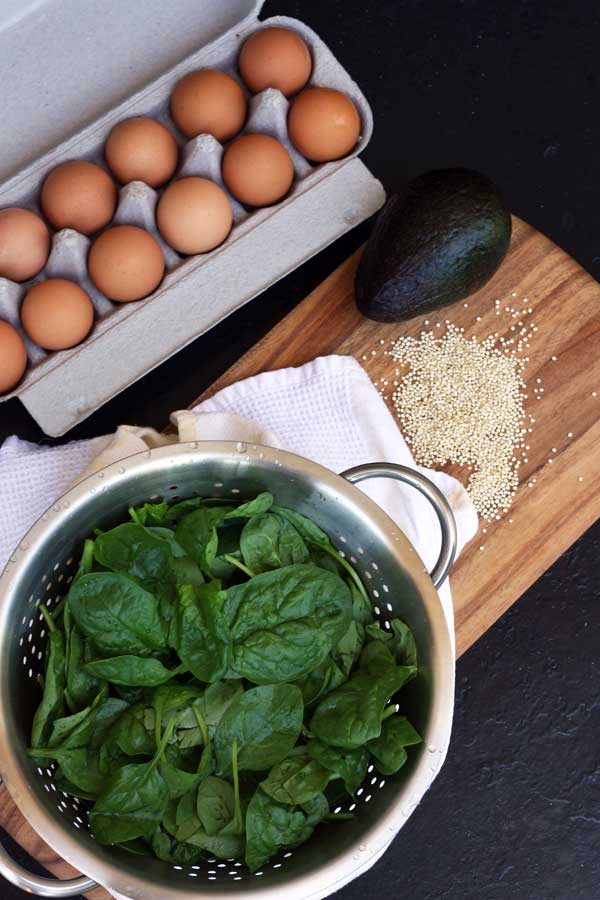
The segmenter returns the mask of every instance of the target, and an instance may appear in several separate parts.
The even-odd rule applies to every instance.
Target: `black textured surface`
[[[600,773],[598,755],[600,716],[598,657],[600,630],[597,561],[600,557],[600,528],[595,526],[459,661],[456,721],[450,754],[443,772],[391,849],[371,872],[337,895],[344,900],[391,900],[403,896],[423,900],[596,900],[600,897]],[[468,166],[483,171],[499,184],[513,210],[565,248],[596,277],[600,277],[600,125],[598,105],[600,14],[596,5],[559,0],[483,3],[476,0],[378,0],[268,0],[263,16],[280,13],[299,17],[317,30],[360,84],[375,110],[375,133],[362,158],[392,192],[420,171],[447,166]],[[369,232],[361,226],[110,403],[65,439],[102,434],[122,422],[162,426],[170,410],[186,405],[356,248]],[[24,439],[48,441],[16,400],[0,406],[0,439],[15,432]],[[10,900],[27,896],[2,883],[0,897]]]

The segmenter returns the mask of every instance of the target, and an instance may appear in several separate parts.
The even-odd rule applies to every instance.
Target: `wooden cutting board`
[[[459,655],[475,642],[496,620],[600,515],[600,285],[555,244],[515,217],[513,238],[508,256],[493,280],[473,297],[426,318],[433,324],[449,320],[465,329],[465,334],[481,337],[496,332],[509,338],[514,321],[504,307],[530,308],[538,330],[531,341],[525,378],[529,386],[526,410],[536,420],[529,438],[528,462],[520,467],[520,485],[511,510],[501,520],[481,524],[479,533],[465,549],[451,573],[456,622],[457,651]],[[361,362],[373,380],[387,378],[394,365],[383,352],[390,340],[402,334],[417,336],[423,328],[424,316],[400,324],[380,324],[364,319],[354,305],[353,277],[361,253],[360,249],[191,405],[238,380],[265,371],[302,364],[318,356],[333,353],[352,355]],[[63,878],[73,873],[37,836],[20,814],[4,789],[0,790],[0,824],[51,871]],[[98,889],[90,894],[96,900],[109,896]],[[501,299],[501,315],[496,316],[495,299]],[[462,476],[450,466],[447,471]]]

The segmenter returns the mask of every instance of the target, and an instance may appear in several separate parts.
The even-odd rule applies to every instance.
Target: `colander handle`
[[[34,875],[18,864],[11,858],[5,848],[0,843],[0,875],[17,887],[26,892],[39,896],[53,898],[65,898],[79,895],[96,887],[96,882],[84,876],[62,881],[55,879]]]
[[[456,555],[457,539],[456,522],[450,506],[442,493],[432,481],[417,471],[401,465],[381,462],[383,463],[365,464],[351,468],[341,473],[342,477],[354,484],[367,479],[380,477],[393,479],[409,485],[420,491],[429,501],[435,510],[441,529],[441,547],[438,559],[430,574],[433,584],[437,588],[444,582],[453,564]]]

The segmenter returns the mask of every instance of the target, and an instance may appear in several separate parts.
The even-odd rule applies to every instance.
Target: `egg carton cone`
[[[186,142],[170,118],[169,101],[173,88],[186,73],[205,67],[224,70],[240,83],[249,101],[248,118],[241,133],[267,133],[284,144],[293,162],[295,177],[290,193],[277,205],[253,211],[231,197],[234,224],[227,241],[209,253],[184,258],[167,245],[157,230],[155,213],[163,188],[156,190],[137,180],[121,187],[116,213],[110,225],[129,224],[145,227],[159,242],[165,258],[166,275],[154,293],[140,301],[125,304],[112,302],[93,286],[87,271],[87,256],[93,240],[68,228],[53,234],[51,252],[44,270],[34,279],[21,285],[0,278],[0,316],[22,331],[18,311],[29,286],[51,277],[67,278],[81,284],[96,308],[94,328],[84,342],[69,350],[48,354],[25,337],[29,366],[20,384],[0,401],[17,396],[48,435],[62,435],[110,399],[377,210],[386,198],[382,186],[357,157],[372,135],[372,112],[362,92],[323,42],[308,26],[298,20],[278,16],[259,22],[260,3],[237,2],[242,18],[232,23],[225,15],[223,4],[207,2],[206,34],[217,37],[0,186],[0,207],[19,206],[40,213],[39,196],[44,177],[62,161],[87,159],[107,169],[102,149],[113,126],[132,116],[154,117],[167,126],[178,142],[181,157],[174,177],[197,176],[208,178],[226,189],[220,172],[224,146],[211,135],[200,135]],[[336,162],[312,165],[294,149],[287,133],[287,115],[290,101],[274,88],[251,97],[239,75],[236,62],[242,42],[255,30],[274,26],[289,28],[301,36],[312,53],[313,69],[307,86],[328,86],[344,92],[353,100],[361,118],[361,134],[352,154]],[[222,18],[229,25],[223,33],[217,32]]]

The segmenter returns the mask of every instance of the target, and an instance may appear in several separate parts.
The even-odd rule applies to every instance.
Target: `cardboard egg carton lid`
[[[298,154],[288,140],[286,125],[288,102],[278,91],[268,90],[249,99],[249,116],[243,132],[265,132],[280,138],[293,158],[296,180],[290,195],[275,207],[250,212],[232,199],[235,226],[225,244],[210,253],[184,259],[160,240],[153,217],[159,194],[139,181],[122,187],[113,224],[139,224],[159,237],[168,273],[155,294],[134,304],[114,304],[94,288],[87,275],[86,258],[91,240],[69,229],[54,234],[50,258],[37,281],[47,277],[67,277],[80,283],[93,299],[97,320],[91,335],[77,348],[49,355],[26,340],[30,366],[22,382],[10,396],[18,396],[47,434],[61,435],[111,398],[379,208],[384,200],[383,188],[355,156],[366,145],[372,130],[372,114],[363,94],[317,35],[301,22],[276,16],[263,24],[289,26],[302,35],[311,48],[315,68],[310,82],[338,88],[351,96],[361,115],[361,138],[354,152],[345,160],[314,167]],[[131,5],[107,0],[100,16],[96,3],[80,21],[71,17],[77,0],[32,1],[24,18],[21,0],[7,0],[0,13],[0,77],[10,90],[6,125],[17,138],[3,162],[4,173],[46,148],[58,120],[80,130],[0,185],[0,206],[19,205],[39,211],[38,196],[44,175],[62,161],[80,157],[103,164],[102,147],[113,124],[132,115],[150,115],[166,123],[178,139],[182,155],[177,175],[202,175],[222,184],[220,165],[223,147],[207,134],[185,143],[169,118],[168,101],[173,85],[188,71],[210,65],[235,74],[237,54],[243,39],[262,24],[256,20],[262,2],[206,0],[203,4],[180,0],[176,6],[178,26],[167,27],[165,5],[149,0],[135,4],[137,26],[133,28]],[[143,76],[154,75],[157,65],[169,65],[173,41],[179,52],[190,36],[180,23],[187,11],[195,51],[115,108],[114,101]],[[19,327],[19,306],[27,287],[0,278],[0,317]],[[43,71],[48,58],[42,57],[42,71],[29,83],[28,72],[41,52],[38,16],[45,15],[44,43],[64,48],[51,73]],[[41,106],[33,85],[52,84],[48,103]],[[103,104],[111,108],[88,126],[82,120],[82,108],[94,118]],[[111,36],[110,53],[98,34]],[[22,103],[13,104],[15,91],[23,94]],[[131,64],[122,70],[123,55]]]

